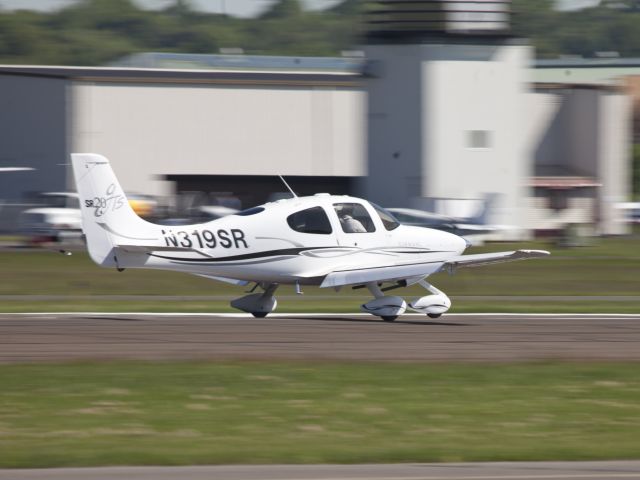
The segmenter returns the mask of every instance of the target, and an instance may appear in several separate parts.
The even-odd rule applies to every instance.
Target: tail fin
[[[486,193],[480,207],[476,213],[467,219],[467,223],[478,225],[486,225],[489,223],[490,215],[491,215],[499,197],[499,194],[494,192],[495,193]]]
[[[71,159],[80,202],[83,230],[85,234],[89,253],[94,262],[102,266],[108,266],[119,267],[115,249],[122,240],[129,240],[144,241],[153,239],[148,237],[153,236],[153,225],[137,216],[131,207],[107,159],[99,154],[72,154]]]

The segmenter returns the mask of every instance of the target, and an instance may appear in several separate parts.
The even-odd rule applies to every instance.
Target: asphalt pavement
[[[580,360],[640,361],[640,315],[576,315],[450,314],[433,321],[422,315],[406,315],[389,324],[369,315],[339,314],[281,314],[258,319],[242,314],[114,314],[102,313],[52,314],[0,314],[0,363],[118,359],[165,360],[202,359],[251,359],[363,361],[440,361],[503,362],[539,360]]]
[[[595,480],[640,479],[640,461],[609,461],[605,462],[520,462],[486,463],[418,464],[321,465],[219,466],[164,467],[123,467],[16,470],[0,470],[0,480],[569,480]]]

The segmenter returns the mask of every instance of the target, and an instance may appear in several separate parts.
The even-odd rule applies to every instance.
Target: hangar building
[[[630,101],[617,86],[544,82],[530,85],[532,54],[527,44],[505,34],[509,1],[491,2],[495,16],[486,21],[485,12],[446,10],[447,4],[478,4],[474,2],[438,2],[445,10],[414,25],[403,21],[403,11],[383,9],[374,20],[366,50],[366,59],[321,59],[227,55],[148,54],[128,59],[126,65],[100,68],[28,66],[0,66],[0,166],[31,166],[38,171],[0,177],[4,202],[17,203],[30,192],[72,189],[67,155],[72,152],[97,152],[109,157],[126,191],[161,196],[197,192],[197,202],[246,207],[268,200],[271,194],[285,190],[274,175],[285,175],[299,195],[319,192],[363,194],[385,206],[418,207],[455,215],[469,214],[485,194],[499,194],[492,223],[515,226],[505,236],[518,239],[532,230],[554,230],[568,223],[596,223],[601,233],[624,233],[613,205],[627,199],[629,179]],[[398,7],[402,1],[379,3]]]
[[[29,176],[29,190],[64,190],[69,187],[69,169],[64,167],[70,152],[97,152],[109,157],[126,191],[162,196],[174,193],[170,180],[177,182],[180,190],[201,189],[203,184],[225,193],[238,183],[238,176],[272,176],[279,173],[296,179],[301,191],[319,188],[329,191],[350,189],[349,180],[364,175],[364,133],[361,119],[364,97],[357,74],[327,72],[211,71],[109,68],[40,67],[2,66],[0,70],[0,95],[1,163],[37,167],[38,173]],[[244,185],[247,204],[267,199],[259,191],[263,182],[254,177],[252,185]],[[14,199],[24,195],[24,184],[8,184],[3,191],[3,198]],[[274,183],[267,182],[267,189],[282,188]]]

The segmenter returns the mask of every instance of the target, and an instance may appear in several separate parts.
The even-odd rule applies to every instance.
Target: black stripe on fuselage
[[[161,255],[150,253],[147,255],[168,260],[177,261],[192,262],[209,263],[235,261],[242,260],[262,258],[273,256],[294,256],[299,255],[301,251],[316,250],[322,250],[330,248],[337,248],[334,246],[330,247],[300,248],[294,248],[274,250],[247,254],[213,258],[185,258]]]
[[[149,256],[179,262],[215,263],[246,260],[282,256],[299,256],[301,252],[345,248],[350,247],[331,246],[326,247],[298,248],[292,248],[266,251],[247,254],[213,258],[187,258],[170,256],[148,253]],[[387,253],[409,254],[444,253],[437,251],[426,250],[424,251],[391,251]],[[355,254],[360,250],[354,250]]]

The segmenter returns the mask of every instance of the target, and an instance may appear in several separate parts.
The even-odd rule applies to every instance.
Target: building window
[[[478,149],[486,149],[491,147],[490,142],[490,131],[484,130],[467,130],[467,148]]]

